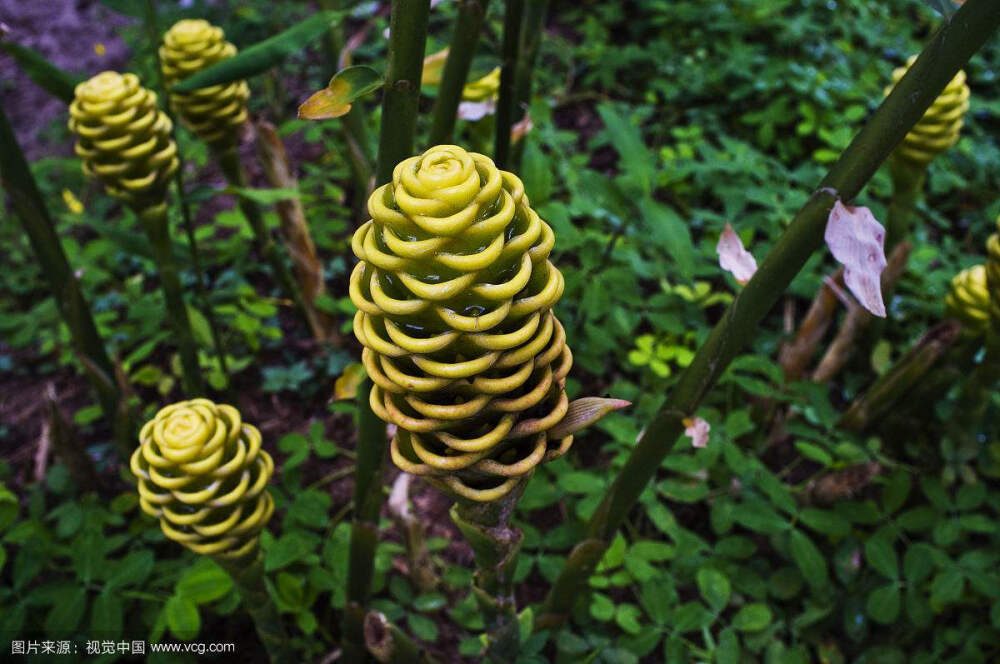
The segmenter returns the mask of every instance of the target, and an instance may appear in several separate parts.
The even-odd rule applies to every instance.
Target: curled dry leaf
[[[682,423],[686,426],[684,434],[692,439],[692,446],[696,448],[703,448],[707,446],[709,440],[710,426],[704,419],[697,417],[692,418],[685,418]]]
[[[548,435],[550,439],[562,438],[573,434],[595,423],[610,413],[630,406],[631,402],[619,399],[596,397],[583,397],[570,402],[568,409],[564,418],[549,431]]]
[[[511,143],[515,144],[533,129],[534,125],[530,114],[526,111],[522,119],[516,123],[511,128]]]
[[[885,232],[883,227],[874,217],[869,208],[861,206],[846,206],[837,200],[829,215],[824,237],[826,243],[834,257],[844,266],[844,282],[863,307],[876,316],[885,317],[886,313],[881,291],[880,275],[887,264],[884,248]]]
[[[719,263],[721,268],[732,273],[735,279],[742,285],[747,283],[757,271],[757,263],[753,255],[745,249],[741,239],[728,222],[726,224],[717,244],[717,253],[719,257]]]
[[[344,400],[356,398],[358,388],[366,374],[365,370],[362,364],[358,363],[353,363],[346,366],[341,375],[335,380],[333,400]]]
[[[385,79],[372,68],[361,65],[346,67],[333,76],[327,87],[311,95],[298,109],[298,118],[316,120],[336,118],[344,115],[350,111],[353,102],[359,98],[374,91],[383,85]]]
[[[421,86],[435,86],[440,84],[449,51],[450,49],[446,48],[435,53],[426,56],[423,63],[421,78]]]

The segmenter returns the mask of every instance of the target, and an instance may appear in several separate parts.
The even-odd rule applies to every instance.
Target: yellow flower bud
[[[951,289],[945,300],[948,315],[962,322],[967,331],[978,336],[984,334],[990,325],[990,303],[989,290],[987,286],[987,269],[985,265],[980,264],[959,272],[951,281]]]
[[[894,152],[895,157],[924,167],[938,154],[956,144],[959,139],[964,116],[969,107],[970,90],[967,85],[964,71],[959,71],[907,135]],[[895,69],[893,73],[893,84],[886,89],[887,96],[917,58],[911,55],[905,66]]]
[[[75,98],[70,107],[69,127],[77,136],[75,151],[83,160],[83,172],[103,183],[108,193],[140,211],[150,208],[164,208],[169,183],[178,166],[176,147],[171,137],[172,124],[166,114],[158,109],[156,94],[141,86],[136,75],[105,71],[78,85],[75,90]]]
[[[392,182],[377,189],[367,203],[372,219],[356,231],[351,246],[361,260],[350,277],[350,297],[359,310],[354,319],[354,332],[364,347],[363,363],[374,384],[370,397],[372,408],[382,419],[398,426],[390,450],[393,461],[404,471],[425,476],[456,495],[470,500],[487,501],[502,497],[539,464],[565,454],[572,442],[572,435],[550,441],[546,432],[564,417],[568,404],[563,384],[573,361],[562,326],[551,310],[564,289],[564,278],[548,259],[555,240],[552,230],[531,208],[519,178],[498,169],[488,157],[445,144],[397,164]]]
[[[140,431],[140,445],[131,457],[131,470],[138,478],[138,489],[142,511],[157,518],[166,536],[197,553],[224,559],[242,558],[255,551],[261,530],[265,527],[274,510],[274,502],[266,487],[273,472],[273,460],[261,447],[261,435],[256,427],[243,423],[239,412],[231,406],[216,404],[206,399],[196,399],[173,404],[162,409]]]
[[[212,147],[224,147],[235,142],[237,132],[247,118],[247,101],[250,89],[243,80],[198,89],[189,93],[168,92],[170,105],[188,128]],[[165,35],[159,50],[161,70],[168,91],[178,82],[237,53],[237,48],[225,39],[222,29],[201,19],[187,19],[177,22]]]

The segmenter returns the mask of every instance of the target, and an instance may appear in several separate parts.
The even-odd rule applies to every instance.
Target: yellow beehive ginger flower
[[[919,166],[926,166],[934,157],[957,143],[964,120],[964,116],[969,107],[970,92],[964,71],[959,71],[903,140],[893,153],[895,157]],[[895,69],[893,73],[893,84],[886,89],[886,96],[890,92],[916,60],[916,56],[911,56],[905,66]]]
[[[979,336],[986,332],[990,324],[990,293],[987,283],[987,270],[986,265],[980,264],[961,271],[951,281],[951,288],[945,299],[946,308],[948,315],[962,322],[965,330],[970,333]]]
[[[505,495],[540,463],[562,456],[572,444],[572,435],[550,439],[547,432],[564,417],[569,407],[563,384],[573,362],[563,327],[551,310],[565,288],[563,277],[548,259],[556,237],[530,206],[521,181],[511,173],[500,171],[488,157],[445,144],[396,165],[392,182],[375,190],[368,202],[371,219],[355,232],[351,247],[361,260],[350,278],[350,297],[359,310],[354,319],[354,332],[364,347],[363,363],[374,384],[369,397],[374,412],[398,428],[389,448],[393,460],[403,471],[424,476],[456,496],[475,501],[493,501]]]
[[[158,109],[156,94],[141,86],[136,75],[105,71],[75,87],[75,98],[70,107],[69,127],[77,137],[75,151],[83,160],[83,170],[89,176],[99,180],[110,194],[140,211],[164,207],[170,179],[178,167],[176,147],[171,137],[172,124],[166,114]]]
[[[986,281],[988,293],[991,326],[994,333],[1000,331],[1000,233],[1000,217],[997,221],[998,233],[991,234],[987,243],[987,259],[985,267]]]
[[[175,93],[170,90],[178,82],[237,53],[237,48],[225,39],[222,29],[202,19],[186,19],[178,22],[166,33],[159,50],[161,70],[169,96],[169,104],[188,128],[212,147],[222,148],[235,143],[238,131],[246,120],[249,89],[245,81],[238,81],[201,88],[189,93]]]
[[[256,427],[243,423],[239,412],[231,406],[215,404],[205,398],[174,403],[162,409],[140,431],[140,445],[132,455],[130,468],[138,480],[138,489],[142,511],[158,519],[165,535],[195,552],[225,560],[242,559],[256,553],[260,534],[274,511],[274,502],[266,488],[273,471],[273,461],[267,452],[261,449],[261,435]]]

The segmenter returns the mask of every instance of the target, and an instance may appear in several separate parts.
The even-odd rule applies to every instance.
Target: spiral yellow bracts
[[[247,118],[247,101],[250,90],[243,80],[199,89],[189,93],[168,92],[171,107],[197,136],[214,148],[223,148],[235,142],[237,133]],[[225,39],[222,29],[201,19],[187,19],[177,22],[165,35],[159,50],[161,71],[168,91],[179,81],[237,53],[236,47]]]
[[[501,67],[496,67],[489,73],[477,80],[470,82],[463,87],[462,96],[462,101],[467,101],[480,102],[497,98],[499,94],[501,70]]]
[[[162,409],[141,429],[139,446],[131,457],[131,471],[137,476],[141,508],[148,514],[157,518],[166,536],[199,554],[212,556],[222,560],[241,559],[256,551],[260,533],[274,512],[274,502],[266,487],[273,471],[273,460],[261,447],[261,436],[256,427],[242,422],[240,414],[233,406],[216,404],[204,398],[174,403]]]
[[[945,299],[948,315],[962,322],[964,329],[969,333],[980,336],[986,332],[990,325],[990,295],[987,283],[987,265],[980,264],[959,272],[951,281],[951,289]]]
[[[967,85],[964,71],[959,71],[907,135],[894,152],[895,157],[919,166],[925,166],[937,155],[957,143],[963,123],[963,117],[969,107],[970,90]],[[903,76],[917,58],[911,55],[905,66],[895,69],[893,73],[893,84],[886,89],[886,96]]]
[[[354,319],[354,332],[364,347],[363,362],[374,383],[369,399],[376,415],[398,427],[389,449],[394,462],[404,471],[425,476],[457,496],[474,501],[490,501],[504,496],[540,463],[559,457],[571,447],[572,436],[550,441],[546,432],[562,419],[569,407],[563,383],[573,361],[562,326],[551,311],[564,289],[564,278],[548,259],[554,243],[554,232],[531,208],[518,177],[498,169],[488,157],[445,144],[397,164],[392,182],[377,189],[368,200],[371,219],[356,232],[351,246],[361,260],[350,277],[350,297],[359,310]]]
[[[69,127],[77,137],[75,151],[83,160],[83,169],[87,175],[102,182],[109,194],[131,206],[141,213],[151,208],[158,213],[165,213],[165,202],[170,179],[178,167],[176,147],[171,137],[172,126],[168,117],[157,108],[157,94],[141,86],[136,75],[105,71],[78,85],[75,90],[75,98],[70,107]]]

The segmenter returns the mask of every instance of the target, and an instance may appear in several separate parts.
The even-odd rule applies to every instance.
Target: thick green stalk
[[[485,503],[457,502],[451,510],[451,517],[473,549],[477,569],[475,574],[473,590],[481,609],[488,638],[486,661],[497,664],[516,661],[520,648],[520,635],[513,584],[513,577],[524,534],[509,524],[517,502],[530,479],[530,474],[521,480],[516,488],[499,500]]]
[[[385,425],[371,409],[369,399],[372,383],[370,379],[366,379],[358,387],[357,395],[358,411],[358,440],[356,454],[355,487],[355,512],[352,526],[349,556],[347,603],[343,618],[343,638],[342,647],[346,662],[361,662],[366,660],[364,625],[374,572],[374,561],[378,537],[378,523],[383,501],[382,473],[387,445]]]
[[[205,392],[198,356],[197,344],[191,327],[187,309],[184,299],[179,270],[173,254],[165,205],[136,211],[152,246],[154,261],[156,262],[169,320],[175,333],[183,371],[182,384],[187,398],[203,396]]]
[[[390,181],[394,167],[413,153],[420,87],[428,24],[429,0],[392,0],[391,7],[387,73],[384,91],[376,175],[376,187]]]
[[[816,189],[754,275],[730,306],[680,378],[668,400],[651,421],[588,524],[589,537],[574,549],[551,591],[536,625],[545,628],[560,625],[619,527],[657,471],[664,457],[685,427],[681,421],[692,414],[738,352],[746,345],[762,320],[812,253],[822,246],[825,226],[835,200],[851,201],[960,68],[968,61],[1000,24],[995,0],[969,0],[944,24],[908,72],[879,107]]]
[[[515,82],[524,0],[506,0],[502,47],[502,65],[499,98],[496,110],[496,127],[494,151],[494,160],[498,168],[505,169],[510,155],[510,132],[514,117],[516,98]]]
[[[372,383],[367,378],[358,388],[358,411],[359,427],[355,481],[355,501],[356,509],[352,526],[348,575],[347,606],[344,613],[342,646],[345,663],[365,662],[364,618],[370,593],[377,539],[378,520],[384,498],[381,479],[387,445],[385,425],[371,409],[369,398]],[[393,0],[391,8],[388,70],[383,102],[375,186],[390,182],[395,164],[410,155],[413,149],[430,0]]]
[[[528,0],[523,17],[519,40],[518,55],[515,70],[515,111],[517,116],[521,116],[522,110],[530,106],[534,68],[549,4],[548,0]],[[508,169],[519,173],[524,146],[524,138],[512,147]]]
[[[254,202],[238,195],[238,206],[252,228],[258,253],[268,261],[283,292],[293,303],[297,311],[309,327],[313,335],[319,340],[325,333],[314,309],[307,304],[297,282],[292,274],[281,245],[275,242],[264,221],[260,207]],[[232,146],[217,153],[216,158],[223,173],[230,184],[236,187],[246,187],[248,183],[246,175],[239,158],[236,148]]]
[[[266,588],[262,556],[258,550],[251,555],[239,560],[218,560],[219,563],[232,578],[254,623],[255,629],[273,664],[294,664],[298,662],[292,650],[276,604]]]
[[[891,251],[897,243],[907,238],[909,234],[916,205],[920,197],[926,177],[926,166],[919,166],[898,158],[890,158],[889,162],[893,191],[888,211],[886,231],[885,248],[887,252]]]
[[[461,101],[462,93],[468,77],[484,18],[488,8],[489,0],[461,0],[449,50],[433,111],[433,116],[430,145],[445,144],[451,142],[456,122],[457,109]]]
[[[85,299],[56,232],[54,224],[4,110],[0,105],[0,177],[17,217],[26,233],[61,315],[69,330],[75,351],[82,362],[105,416],[115,432],[115,436],[124,450],[131,451],[134,428],[128,420],[115,379],[115,371]]]

